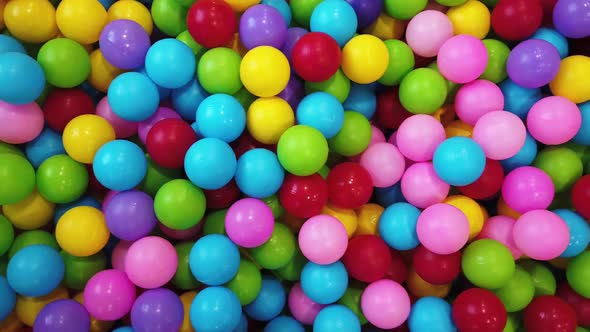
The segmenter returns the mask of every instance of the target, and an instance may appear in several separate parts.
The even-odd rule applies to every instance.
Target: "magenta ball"
[[[105,59],[114,66],[123,69],[135,69],[143,66],[146,54],[151,44],[149,36],[143,27],[134,21],[126,19],[113,20],[105,26],[100,34],[99,45],[101,51]]]
[[[439,203],[426,208],[420,215],[417,220],[416,229],[419,241],[427,249],[437,254],[446,255],[459,251],[468,241],[470,228],[468,219],[462,211],[455,207],[449,204]]]
[[[442,202],[447,196],[451,187],[438,177],[431,162],[421,162],[409,166],[402,177],[401,184],[401,190],[404,197],[409,203],[419,208],[425,208],[437,203]]]
[[[515,169],[509,173],[505,178],[502,187],[502,195],[507,205],[518,213],[524,213],[533,210],[546,209],[550,205],[554,198],[555,190],[552,180],[545,172],[538,168],[528,166],[524,166]]]
[[[321,310],[325,306],[315,302],[308,297],[304,292],[300,284],[301,283],[296,283],[291,289],[288,296],[288,306],[290,311],[294,318],[303,324],[308,325],[312,325],[316,317]]]
[[[528,257],[538,260],[550,260],[558,257],[567,249],[570,239],[569,228],[563,219],[553,212],[545,210],[533,210],[523,214],[516,222],[513,229],[513,236],[516,246]]]
[[[401,178],[405,168],[405,158],[393,144],[384,142],[372,145],[362,154],[360,164],[370,173],[374,187],[382,188],[389,187],[397,183]]]
[[[408,44],[415,54],[424,57],[432,57],[436,56],[440,48],[447,40],[453,36],[453,26],[449,18],[442,12],[434,10],[425,10],[412,18],[409,23],[406,29],[406,39]]]
[[[11,144],[21,144],[29,142],[35,139],[40,134],[43,129],[44,123],[44,116],[42,111],[38,104],[34,102],[32,103],[17,105],[10,104],[0,100],[0,141],[1,141]]]
[[[125,271],[132,282],[141,288],[150,289],[161,287],[171,280],[175,273],[178,265],[178,259],[176,251],[170,242],[160,237],[154,236],[148,236],[134,242],[129,249],[125,261]]]
[[[252,198],[244,198],[236,202],[229,208],[225,217],[225,229],[228,236],[234,243],[241,247],[250,248],[257,247],[263,244],[271,237],[274,227],[274,217],[271,208],[261,200]]]
[[[101,100],[96,107],[96,114],[105,119],[109,122],[115,131],[117,138],[127,138],[132,136],[137,133],[138,126],[137,122],[128,121],[121,118],[113,112],[108,102],[108,99],[105,95]]]
[[[301,251],[306,258],[317,264],[326,265],[331,264],[339,260],[345,254],[348,244],[348,235],[346,229],[342,223],[334,217],[327,215],[318,215],[306,220],[299,231],[298,240]]]
[[[504,97],[500,88],[492,82],[485,80],[476,80],[461,87],[457,92],[455,99],[455,111],[460,120],[472,126],[475,125],[479,118],[485,114],[492,111],[504,110]]]
[[[580,110],[576,104],[565,98],[558,96],[549,96],[540,100],[532,106],[527,116],[527,127],[531,135],[538,141],[547,145],[557,145],[565,143],[572,139],[579,132],[582,122],[582,118]]]
[[[470,82],[482,75],[487,65],[488,59],[488,53],[486,48],[482,41],[472,35],[461,34],[448,39],[440,48],[437,58],[437,62],[440,72],[444,77],[453,82],[462,84]]]
[[[515,244],[513,236],[513,229],[516,222],[513,218],[506,216],[494,216],[486,220],[478,236],[478,239],[490,239],[495,240],[505,245],[511,252],[515,260],[522,256],[522,252]]]
[[[384,279],[369,284],[362,294],[361,299],[361,306],[362,312],[370,323],[381,329],[393,329],[403,324],[407,319],[410,313],[411,305],[410,299],[406,290],[398,283],[392,280]]]
[[[435,151],[438,145],[446,139],[445,129],[440,122],[430,115],[419,114],[414,115],[403,121],[396,133],[396,144],[402,154],[407,158],[413,161],[420,162],[432,160]]]
[[[157,122],[161,120],[170,118],[175,119],[181,119],[181,117],[178,113],[171,109],[167,107],[159,107],[155,113],[149,118],[145,120],[138,123],[138,135],[141,141],[145,144],[147,139],[147,136],[150,130]]]
[[[484,115],[478,120],[473,129],[472,137],[482,148],[487,158],[497,160],[507,159],[517,154],[523,146],[527,135],[525,125],[519,117],[512,113],[504,111],[494,111]]]
[[[129,248],[133,243],[132,241],[119,241],[115,246],[112,252],[111,257],[111,262],[113,269],[121,271],[125,271],[125,259],[127,255]]]
[[[129,313],[136,298],[136,292],[135,287],[127,276],[125,272],[117,270],[103,270],[94,275],[88,282],[85,287],[83,296],[84,300],[84,305],[91,316],[96,319],[113,321],[120,319]]]

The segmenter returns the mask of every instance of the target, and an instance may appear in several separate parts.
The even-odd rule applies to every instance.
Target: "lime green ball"
[[[44,198],[50,202],[61,204],[70,203],[80,198],[86,191],[89,180],[88,172],[85,166],[66,155],[60,154],[51,157],[42,162],[37,171],[36,179],[38,191]]]
[[[161,187],[156,194],[154,201],[154,209],[157,217],[160,222],[169,228],[176,230],[186,230],[198,224],[204,216],[206,208],[206,199],[202,190],[186,179],[176,179],[168,182]]]
[[[385,0],[384,3],[386,13],[396,19],[403,20],[408,20],[410,19],[423,10],[424,10],[429,0]]]
[[[399,93],[400,101],[404,107],[410,112],[416,114],[432,114],[443,105],[447,97],[448,90],[446,81],[440,73],[432,69],[426,68],[420,68],[412,71],[405,76],[401,82],[399,89]]]
[[[460,5],[465,3],[468,0],[436,0],[436,2],[444,6],[451,7]]]
[[[107,260],[104,252],[100,252],[94,255],[86,257],[79,257],[73,256],[63,251],[60,252],[63,259],[65,266],[64,284],[69,288],[77,290],[83,290],[89,279],[97,273],[105,269],[107,265]]]
[[[189,46],[197,58],[201,56],[203,52],[204,48],[193,39],[188,30],[186,30],[182,32],[175,38],[188,46]],[[191,0],[191,4],[193,1]]]
[[[0,154],[7,153],[15,154],[21,156],[21,157],[25,157],[25,155],[17,146],[7,143],[0,141]]]
[[[343,156],[354,156],[363,152],[369,145],[372,135],[372,130],[371,125],[367,118],[360,113],[352,111],[346,111],[344,115],[344,122],[340,131],[328,141],[331,149],[335,152]]]
[[[588,163],[589,160],[590,162],[590,147],[575,143],[571,141],[561,145],[559,146],[562,147],[567,148],[575,152],[577,156],[581,159],[582,163],[584,164]]]
[[[516,312],[525,308],[532,300],[535,294],[535,287],[531,276],[521,267],[517,266],[514,273],[506,285],[496,290],[495,293],[500,299],[508,312]]]
[[[541,263],[531,260],[519,261],[519,265],[527,271],[531,277],[535,288],[535,296],[548,295],[554,295],[557,287],[555,278],[552,272],[545,266]]]
[[[222,93],[232,95],[238,92],[243,87],[240,77],[240,72],[241,56],[235,51],[229,48],[219,47],[207,51],[203,54],[199,61],[197,70],[199,82],[206,91],[211,94]]]
[[[573,289],[579,294],[584,297],[590,298],[590,282],[588,282],[590,279],[590,251],[585,251],[571,260],[568,265],[566,271],[566,275],[568,282]]]
[[[182,33],[183,31],[187,30],[186,19],[189,7],[182,6],[177,0],[153,0],[151,7],[151,12],[154,23],[159,30],[165,34],[170,36],[175,37]]]
[[[304,266],[308,261],[298,248],[296,252],[291,260],[284,266],[274,271],[283,279],[294,282],[300,279],[301,272]]]
[[[514,332],[518,330],[519,324],[518,316],[515,314],[513,314],[509,313],[508,315],[506,324],[503,330],[503,332]]]
[[[473,242],[466,247],[462,257],[462,269],[467,279],[476,286],[488,289],[498,289],[508,284],[515,270],[515,263],[512,255],[509,249],[498,241],[487,239],[482,239]]]
[[[369,322],[364,315],[360,306],[361,298],[363,291],[364,290],[360,289],[351,287],[346,290],[346,291],[342,298],[337,302],[345,306],[355,313],[361,324],[363,325]]]
[[[320,131],[312,127],[305,125],[297,125],[289,128],[281,135],[277,147],[277,153],[279,161],[285,170],[292,174],[300,176],[307,176],[318,172],[327,161],[329,149],[327,141]]]
[[[6,205],[18,203],[26,198],[32,193],[35,188],[35,183],[36,179],[35,175],[35,171],[33,167],[26,158],[22,157],[17,154],[7,153],[2,153],[0,156],[0,205]]]
[[[324,165],[318,172],[319,175],[322,176],[323,179],[327,179],[327,177],[330,171],[330,168],[326,165]]]
[[[176,272],[173,277],[172,282],[177,289],[184,290],[190,290],[198,287],[199,283],[194,276],[191,271],[189,267],[189,258],[190,252],[195,242],[181,242],[174,246],[177,254],[178,260],[178,264]]]
[[[310,18],[313,11],[318,4],[324,0],[292,0],[289,2],[293,18],[298,24],[305,28],[309,28]]]
[[[507,76],[507,72],[506,67],[507,60],[510,53],[510,48],[504,43],[498,40],[494,39],[484,39],[483,42],[487,50],[488,54],[488,62],[486,68],[484,72],[479,78],[491,81],[495,83],[499,83],[504,80]]]
[[[148,156],[146,157],[148,164],[146,175],[143,180],[141,186],[142,190],[152,196],[155,196],[158,190],[166,183],[174,179],[183,178],[183,173],[181,169],[174,169],[166,168],[162,167],[157,164]]]
[[[277,219],[281,217],[283,215],[285,211],[280,202],[279,198],[276,194],[262,200],[271,208],[274,218]]]
[[[14,238],[14,229],[12,225],[8,219],[4,216],[0,214],[0,256],[4,255],[10,248],[13,242]]]
[[[412,49],[404,42],[399,40],[395,40],[386,40],[384,43],[388,49],[389,57],[392,61],[390,61],[384,75],[379,79],[379,83],[389,86],[393,86],[399,84],[406,75],[414,69],[415,61],[414,55]]]
[[[313,82],[305,82],[305,87],[306,93],[319,92],[324,92],[334,95],[342,104],[346,100],[350,92],[351,83],[349,79],[345,76],[343,72],[339,69],[331,78],[325,81],[321,82],[311,83]]]
[[[261,289],[262,278],[261,273],[258,269],[255,264],[245,259],[241,259],[238,271],[234,278],[227,283],[227,287],[236,294],[242,306],[246,305],[254,301]]]
[[[203,228],[204,235],[217,234],[226,235],[225,228],[225,217],[227,213],[228,209],[222,209],[224,210],[219,210],[209,213],[205,219],[204,223]]]
[[[578,326],[577,328],[576,326],[576,331],[574,332],[589,332],[588,330],[582,327]]]
[[[288,227],[281,223],[275,223],[275,225],[270,239],[260,246],[250,249],[250,253],[259,265],[266,269],[273,270],[278,269],[288,264],[295,254],[296,248],[297,246],[295,237]]]
[[[546,172],[552,180],[556,192],[562,192],[570,188],[583,174],[583,165],[581,160],[575,152],[569,149],[562,147],[551,147],[545,149],[538,153],[532,165]]]
[[[39,230],[32,230],[23,232],[17,236],[14,240],[12,245],[8,253],[8,257],[11,258],[20,250],[26,247],[33,245],[48,245],[57,251],[61,250],[54,236],[50,233],[45,231]]]
[[[85,81],[89,76],[91,67],[89,55],[82,45],[73,40],[66,38],[56,38],[45,43],[41,48],[37,56],[37,60],[44,71],[47,82],[55,87],[64,88],[71,88],[79,85]]]
[[[451,81],[446,79],[443,77],[445,80],[447,88],[447,94],[446,103],[451,103],[454,98],[455,95],[460,85]],[[434,70],[439,74],[440,74],[440,69],[439,71],[438,65],[436,61],[434,61],[427,66],[427,68]]]
[[[243,107],[247,110],[250,106],[257,98],[257,97],[252,94],[245,88],[241,88],[237,93],[233,94],[233,95]]]

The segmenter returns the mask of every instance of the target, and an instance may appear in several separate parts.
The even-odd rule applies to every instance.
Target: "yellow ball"
[[[3,206],[2,210],[4,214],[11,222],[15,227],[24,230],[31,230],[41,228],[51,221],[53,217],[55,209],[55,204],[48,201],[39,194],[37,190],[35,190],[24,200],[14,204]]]
[[[550,84],[551,92],[555,95],[566,98],[575,103],[583,103],[590,100],[590,57],[579,55],[575,55],[564,58],[561,62],[558,73]]]
[[[83,206],[78,206],[67,211],[58,221],[55,232],[56,239],[61,248],[72,256],[85,257],[93,255],[99,252],[107,244],[110,234],[105,222],[104,214],[99,210],[93,207]]]
[[[91,317],[90,330],[89,332],[107,332],[111,329],[115,322],[113,321],[104,321],[98,320],[93,317]],[[77,302],[83,305],[84,304],[83,297],[84,292],[79,292],[73,299]]]
[[[383,40],[394,39],[399,39],[403,36],[406,25],[403,21],[397,20],[390,16],[385,13],[381,13],[376,21],[371,25],[364,30],[363,33],[373,35]]]
[[[140,2],[133,0],[119,0],[112,4],[108,11],[108,20],[109,22],[120,19],[126,19],[134,21],[142,26],[149,35],[151,35],[153,28],[153,22],[151,14],[149,10]]]
[[[33,326],[35,319],[41,310],[48,304],[54,301],[69,298],[68,292],[66,288],[62,286],[60,286],[46,296],[38,297],[32,297],[18,296],[17,299],[15,310],[18,319],[26,325]]]
[[[467,137],[471,137],[473,132],[473,128],[471,125],[467,124],[460,120],[455,120],[449,124],[445,127],[445,131],[447,138],[456,137],[456,136]]]
[[[197,294],[195,291],[189,291],[180,295],[180,299],[183,305],[184,311],[184,317],[183,322],[178,332],[195,332],[190,321],[190,308],[194,299]]]
[[[280,93],[287,85],[290,78],[290,68],[289,63],[285,55],[277,49],[269,46],[261,46],[253,49],[246,53],[242,60],[240,67],[240,77],[246,89],[255,96],[262,97],[271,97]]]
[[[498,215],[502,215],[510,217],[516,220],[517,219],[522,215],[508,206],[508,205],[502,197],[498,200],[497,207],[497,209]]]
[[[361,84],[369,84],[374,82],[381,78],[387,69],[389,62],[389,52],[383,41],[372,35],[365,34],[359,35],[353,38],[344,46],[342,54],[342,69],[345,75],[353,82]]]
[[[10,0],[4,9],[4,23],[12,36],[22,41],[30,43],[41,43],[49,40],[55,37],[58,32],[58,28],[56,21],[55,9],[49,0]]]
[[[290,127],[294,125],[295,119],[294,113],[290,105],[284,99],[277,97],[268,97],[266,98],[260,98],[254,101],[250,106],[247,112],[247,128],[250,134],[259,142],[265,144],[276,144],[279,140],[280,136]]]
[[[75,160],[82,163],[91,164],[98,149],[103,145],[108,142],[115,140],[115,132],[111,124],[106,120],[100,116],[89,114],[84,114],[73,119],[65,126],[62,138],[65,150],[70,157]]]
[[[365,234],[374,235],[378,234],[378,228],[377,230],[379,220],[385,208],[377,204],[370,203],[364,205],[355,211],[358,217],[358,225],[354,235],[361,235]]]
[[[250,7],[255,5],[261,2],[261,0],[225,0],[225,2],[229,4],[235,12],[243,12]]]
[[[476,237],[480,232],[486,219],[481,206],[474,200],[468,197],[461,195],[454,195],[446,198],[443,202],[448,204],[454,206],[463,212],[468,219],[469,223],[470,230],[469,237],[470,240]]]
[[[104,57],[100,49],[95,49],[90,55],[91,70],[88,78],[88,82],[97,90],[106,94],[113,79],[117,77],[120,74],[124,72],[124,70],[118,68],[109,63]]]
[[[322,209],[321,214],[324,214],[332,216],[339,220],[344,226],[347,232],[349,238],[353,236],[358,226],[358,218],[356,212],[352,209],[347,209],[336,207],[329,203]]]
[[[489,9],[482,2],[475,0],[470,0],[461,5],[450,8],[447,12],[447,15],[453,25],[455,35],[462,34],[468,34],[480,39],[485,38],[489,32],[490,28],[491,17]]]
[[[8,0],[0,0],[0,30],[4,29],[5,26],[4,21],[4,14],[3,16],[4,11],[7,1]]]
[[[431,284],[424,280],[417,274],[412,267],[408,273],[406,282],[409,292],[413,295],[419,298],[431,296],[436,297],[442,298],[446,297],[449,293],[452,284],[438,285]]]
[[[446,126],[454,120],[456,116],[454,105],[444,105],[436,111],[435,112],[432,116],[433,116],[444,126]]]
[[[60,30],[66,37],[76,41],[81,44],[91,44],[98,41],[101,32],[108,20],[108,15],[103,5],[97,0],[62,0],[57,8],[56,15],[57,24]]]

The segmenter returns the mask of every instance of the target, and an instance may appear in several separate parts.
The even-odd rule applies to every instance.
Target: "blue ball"
[[[83,197],[71,203],[65,204],[58,204],[55,209],[54,222],[57,223],[60,218],[69,210],[75,207],[80,206],[86,206],[93,207],[97,209],[102,209],[100,202],[94,198],[90,196],[83,196]]]
[[[166,88],[165,88],[155,83],[153,84],[157,87],[160,101],[162,101],[166,100],[170,97],[171,93],[174,90]],[[146,67],[142,67],[135,71],[142,74],[149,78],[149,77],[145,68]]]
[[[573,142],[586,146],[590,146],[590,101],[585,103],[578,105],[582,116],[582,123],[580,129],[574,138],[573,137]]]
[[[0,53],[0,100],[4,101],[11,104],[25,104],[33,102],[42,94],[45,86],[45,76],[43,70],[38,62],[26,54],[17,52]]]
[[[145,62],[145,67],[149,77],[157,84],[165,88],[172,89],[180,88],[194,78],[196,66],[196,61],[195,56],[189,46],[182,42],[174,38],[166,38],[156,42],[151,46],[146,55]]]
[[[0,275],[0,299],[2,299],[0,302],[0,322],[7,318],[10,313],[12,312],[15,307],[16,303],[16,294],[9,284],[7,279],[4,276]]]
[[[464,186],[475,182],[482,174],[484,170],[486,162],[486,158],[483,149],[473,139],[465,137],[452,137],[442,142],[435,151],[433,159],[433,163],[435,171],[440,178],[445,182],[453,186]]]
[[[155,84],[145,75],[135,72],[127,72],[116,77],[111,83],[108,89],[107,95],[109,104],[113,112],[124,120],[137,122],[145,120],[152,116],[156,111],[159,105],[160,99],[159,93]]]
[[[569,47],[567,39],[556,30],[542,27],[537,30],[534,35],[528,39],[538,39],[547,41],[551,44],[558,50],[559,54],[562,59],[568,56],[569,52]]]
[[[35,168],[38,168],[43,161],[55,155],[66,153],[63,144],[61,135],[51,129],[46,127],[34,140],[26,144],[25,151],[27,158]]]
[[[251,197],[261,199],[269,197],[279,190],[284,180],[284,170],[279,162],[277,155],[271,151],[261,148],[257,148],[248,151],[239,158],[235,175],[236,183],[241,192]]]
[[[541,90],[538,88],[526,88],[518,85],[508,78],[503,81],[499,86],[504,96],[504,109],[518,116],[522,119],[526,119],[528,113],[532,106],[543,97]]]
[[[262,0],[261,4],[267,5],[273,7],[279,11],[283,17],[285,21],[287,26],[291,26],[290,25],[292,18],[291,9],[288,3],[284,0]]]
[[[233,332],[248,332],[248,319],[246,315],[242,312],[238,325],[231,331]]]
[[[377,102],[376,95],[371,85],[351,84],[350,92],[347,98],[344,102],[344,108],[347,110],[355,111],[360,113],[370,120],[376,112]]]
[[[190,147],[186,153],[184,163],[184,168],[188,178],[197,186],[204,189],[211,190],[219,189],[230,182],[236,172],[237,163],[235,154],[231,147],[225,142],[216,138],[204,138],[196,142]]]
[[[265,275],[262,279],[261,289],[254,301],[244,307],[244,311],[249,317],[259,321],[267,321],[271,320],[279,315],[285,307],[286,299],[286,293],[280,281],[273,277]]]
[[[409,329],[414,332],[453,332],[457,331],[452,319],[452,312],[451,305],[443,299],[436,297],[424,297],[416,301],[412,308],[408,319]]]
[[[333,37],[342,48],[356,33],[358,23],[356,13],[351,5],[344,1],[322,1],[313,10],[310,20],[310,31],[315,32],[323,32]]]
[[[108,10],[111,6],[111,5],[115,3],[116,0],[98,0],[105,9]],[[123,332],[123,330],[121,331],[116,330],[118,331],[116,332]]]
[[[392,204],[400,202],[407,202],[401,191],[401,186],[400,181],[392,186],[384,188],[375,188],[374,190],[376,198],[378,204],[382,206],[387,207]]]
[[[324,308],[318,313],[313,323],[313,332],[339,332],[343,331],[350,332],[361,332],[361,325],[355,313],[343,305],[331,305]]]
[[[305,332],[305,330],[301,323],[291,317],[287,316],[280,316],[275,318],[266,325],[263,332]]]
[[[590,243],[590,227],[583,217],[577,213],[567,209],[558,209],[553,211],[564,220],[568,227],[570,235],[570,241],[567,248],[560,256],[567,258],[576,256],[583,252],[587,248]]]
[[[79,87],[88,95],[89,95],[95,105],[99,103],[102,98],[105,97],[103,93],[95,89],[88,81],[85,81],[81,83]]]
[[[0,54],[4,53],[13,52],[21,53],[26,54],[26,51],[24,47],[19,41],[12,37],[4,34],[0,34]]]
[[[94,174],[97,180],[105,187],[111,190],[119,191],[130,190],[139,185],[144,178],[147,172],[147,161],[144,153],[139,146],[129,141],[123,140],[114,140],[103,145],[97,152],[94,158],[93,165]]]
[[[301,286],[305,294],[312,300],[320,304],[330,304],[339,300],[344,294],[348,286],[348,273],[343,263],[338,261],[328,265],[321,265],[310,262],[306,263],[301,273]]]
[[[394,203],[385,209],[380,217],[378,225],[379,233],[383,240],[392,248],[403,251],[416,248],[420,242],[417,235],[416,230],[417,221],[420,214],[420,210],[409,203]]]
[[[135,330],[130,326],[122,326],[124,327],[120,327],[112,331],[113,332],[135,332]]]
[[[30,245],[20,250],[10,259],[7,269],[7,280],[13,290],[20,295],[32,297],[44,296],[50,293],[59,286],[64,276],[65,270],[65,266],[62,258],[58,252],[52,248],[46,245]]]
[[[196,118],[201,134],[205,137],[211,137],[218,138],[229,143],[237,139],[242,133],[246,126],[246,114],[244,108],[237,99],[232,96],[225,94],[214,94],[204,99],[197,108],[196,114]]]
[[[181,115],[183,119],[194,122],[196,113],[195,110],[197,110],[202,101],[209,95],[201,86],[197,79],[193,79],[188,83],[177,89],[172,90],[171,97],[173,106],[177,112]]]
[[[211,234],[203,237],[194,244],[189,255],[189,266],[192,273],[198,281],[210,286],[216,286],[224,284],[228,282],[237,274],[240,262],[240,253],[236,245],[227,236],[216,234]]]
[[[501,160],[500,162],[506,174],[514,169],[519,167],[531,165],[535,159],[537,154],[537,143],[533,137],[532,137],[528,132],[523,146],[516,155],[507,159]]]
[[[331,94],[324,92],[315,92],[308,95],[302,99],[297,108],[296,115],[297,123],[303,125],[307,125],[317,129],[328,139],[336,135],[342,128],[344,121],[344,108],[338,99]]]
[[[193,327],[196,331],[203,332],[210,332],[233,331],[239,325],[242,315],[242,309],[238,298],[230,289],[223,287],[209,287],[200,291],[194,299],[190,308],[190,320]]]

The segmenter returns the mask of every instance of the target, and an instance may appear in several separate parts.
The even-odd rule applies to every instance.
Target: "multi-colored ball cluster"
[[[590,328],[590,0],[0,0],[0,332],[73,332],[303,332],[413,331],[418,332],[583,332]]]

